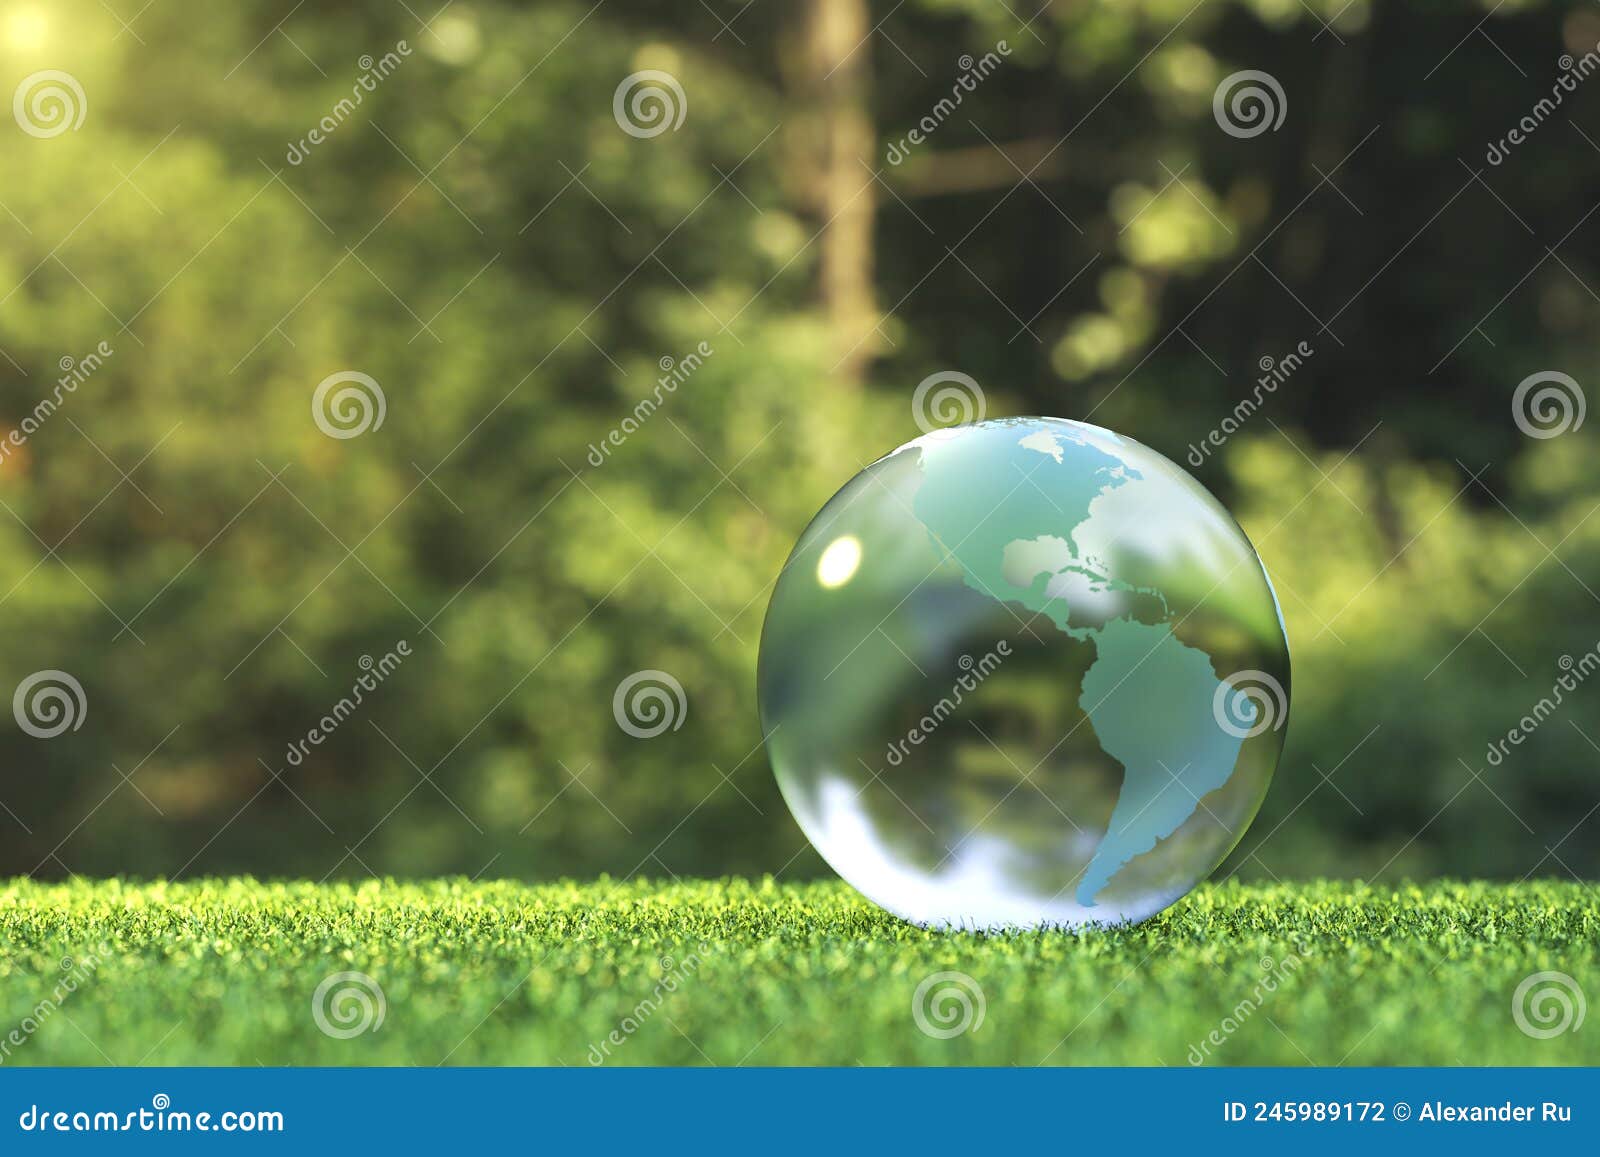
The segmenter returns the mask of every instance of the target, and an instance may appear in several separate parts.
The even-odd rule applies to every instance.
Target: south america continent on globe
[[[811,521],[779,576],[763,630],[757,688],[768,752],[785,799],[812,845],[845,880],[886,910],[923,925],[982,929],[1080,926],[1142,920],[1182,897],[1216,868],[1241,838],[1264,798],[1282,747],[1290,686],[1288,651],[1276,598],[1256,551],[1227,511],[1183,470],[1148,447],[1098,427],[1054,418],[1016,418],[938,430],[903,445],[857,474]]]

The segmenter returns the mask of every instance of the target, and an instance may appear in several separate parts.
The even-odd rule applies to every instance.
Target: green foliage
[[[88,725],[47,744],[8,728],[0,746],[38,772],[0,791],[20,825],[0,856],[16,872],[291,868],[306,873],[494,871],[508,874],[633,867],[758,741],[749,697],[764,594],[799,524],[879,447],[880,405],[828,380],[825,336],[803,302],[814,253],[776,191],[771,84],[621,26],[585,5],[460,5],[425,32],[400,4],[315,14],[289,38],[269,34],[283,15],[260,3],[208,14],[197,39],[190,14],[152,10],[133,36],[75,64],[90,101],[84,129],[47,140],[0,133],[8,206],[27,227],[0,242],[0,278],[10,286],[0,343],[20,372],[0,383],[0,416],[17,423],[61,375],[56,363],[107,342],[113,353],[6,463],[0,561],[6,687],[43,667],[71,671],[87,691]],[[695,116],[667,148],[622,134],[612,117],[611,90],[631,69],[695,70]],[[692,696],[691,727],[652,746],[622,734],[611,717],[612,688],[640,668],[670,669]],[[345,369],[371,374],[386,394],[385,424],[355,440],[331,440],[312,421],[313,388]],[[748,805],[726,791],[699,814],[686,858],[759,864],[771,833],[737,821]],[[404,40],[412,50],[393,73],[297,165],[283,159],[361,75],[349,46],[380,54]],[[415,655],[301,766],[287,753],[400,639]],[[595,467],[587,455],[657,390],[661,359],[713,351],[661,408]],[[53,60],[70,19],[110,20],[91,2],[49,11],[54,42],[11,63]],[[570,50],[541,56],[581,24]]]
[[[1436,884],[1379,889],[1339,884],[1208,886],[1147,924],[1121,930],[993,936],[930,932],[897,921],[839,884],[782,884],[765,881],[551,883],[535,887],[455,881],[318,885],[255,882],[12,884],[0,893],[0,1030],[22,1022],[63,976],[61,956],[97,963],[5,1064],[593,1064],[590,1049],[619,1034],[599,1060],[618,1064],[1185,1064],[1215,1029],[1224,1039],[1198,1055],[1207,1064],[1594,1064],[1600,1057],[1591,1031],[1535,1040],[1517,1029],[1512,994],[1528,974],[1559,969],[1588,985],[1596,974],[1600,910],[1592,891],[1572,884]],[[941,1040],[920,1031],[911,1011],[918,986],[933,972],[963,972],[983,992],[984,1020],[971,1032]],[[345,1040],[323,1034],[313,1018],[313,994],[328,975],[362,972],[384,993],[382,1026]]]
[[[1325,452],[1315,464],[1270,443],[1242,447],[1229,460],[1251,495],[1240,517],[1269,562],[1290,633],[1298,698],[1312,708],[1295,714],[1278,781],[1238,860],[1259,846],[1273,873],[1416,876],[1446,865],[1466,865],[1484,875],[1512,878],[1593,870],[1593,845],[1580,835],[1593,803],[1597,688],[1591,680],[1600,647],[1588,577],[1600,560],[1600,486],[1581,443],[1542,443],[1501,493],[1510,510],[1475,511],[1465,491],[1474,485],[1451,468],[1403,460],[1381,464]],[[1286,516],[1270,496],[1284,493],[1308,496]],[[1510,729],[1527,729],[1514,747],[1504,743]],[[1319,817],[1290,826],[1296,808]],[[1397,559],[1389,535],[1410,546]],[[1383,507],[1381,521],[1356,510]]]
[[[1104,423],[1180,460],[1251,391],[1259,362],[1309,341],[1317,351],[1197,473],[1239,511],[1277,581],[1296,665],[1294,718],[1280,781],[1233,867],[1244,875],[1593,874],[1600,845],[1575,828],[1593,809],[1599,688],[1586,687],[1499,766],[1486,749],[1549,691],[1562,658],[1594,647],[1600,498],[1591,425],[1550,442],[1522,438],[1509,418],[1515,383],[1542,368],[1596,380],[1592,202],[1600,156],[1575,130],[1597,123],[1600,84],[1586,84],[1500,168],[1478,161],[1544,91],[1560,56],[1600,39],[1585,5],[1413,5],[1394,0],[1099,0],[1023,12],[977,0],[910,0],[861,46],[879,140],[897,139],[950,92],[959,57],[1007,41],[1011,55],[902,167],[879,165],[873,273],[885,315],[865,382],[844,381],[817,290],[820,241],[804,98],[791,81],[798,5],[456,1],[424,27],[404,4],[149,6],[125,29],[99,0],[19,1],[0,24],[0,92],[37,69],[69,69],[89,98],[84,126],[48,140],[0,131],[0,435],[18,425],[99,342],[115,351],[0,468],[0,692],[41,668],[72,671],[88,695],[86,726],[47,743],[0,728],[0,868],[20,874],[556,875],[819,871],[764,768],[754,702],[755,649],[769,586],[807,518],[864,463],[913,435],[910,389],[936,368],[976,375],[993,414],[1043,412]],[[672,671],[691,705],[683,729],[643,743],[616,728],[609,700],[620,679],[647,667]],[[1284,82],[1290,110],[1280,130],[1244,141],[1218,131],[1210,101],[1222,77],[1261,66]],[[672,71],[690,94],[682,128],[645,141],[618,130],[611,99],[621,78],[646,67]],[[310,419],[316,384],[348,369],[373,375],[388,399],[383,428],[346,442],[326,437]],[[303,764],[286,753],[401,638],[416,654]],[[716,352],[599,467],[588,454],[656,389],[661,358],[681,360],[704,341]],[[297,164],[285,155],[352,90],[363,53],[380,57],[406,41],[404,63]]]

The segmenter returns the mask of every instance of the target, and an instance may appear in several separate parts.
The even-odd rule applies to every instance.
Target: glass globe
[[[757,690],[768,752],[785,799],[813,846],[846,881],[886,910],[922,925],[983,929],[1081,926],[1142,920],[1176,901],[1211,873],[1239,841],[1264,799],[1284,741],[1290,683],[1287,645],[1275,594],[1251,543],[1225,509],[1178,465],[1131,439],[1085,424],[1050,417],[994,420],[928,433],[869,465],[833,497],[806,528],[777,582],[762,633]]]

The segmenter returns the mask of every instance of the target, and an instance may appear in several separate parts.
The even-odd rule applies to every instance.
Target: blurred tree
[[[859,381],[875,349],[873,333],[879,323],[873,281],[873,229],[876,201],[875,174],[875,137],[869,108],[871,53],[864,48],[872,32],[866,0],[809,0],[804,8],[799,46],[792,64],[794,96],[792,102],[799,123],[795,133],[801,142],[795,166],[807,199],[821,222],[819,276],[825,314],[840,355],[835,371],[842,380]]]
[[[1446,8],[1369,0],[1121,0],[1021,9],[974,0],[810,0],[803,6],[455,2],[430,15],[389,0],[299,10],[262,0],[205,11],[5,0],[0,55],[8,85],[56,69],[81,85],[86,114],[76,132],[0,132],[0,431],[31,429],[0,461],[0,619],[10,688],[40,669],[69,671],[85,688],[85,723],[53,740],[2,732],[7,872],[564,874],[819,870],[765,772],[752,697],[755,652],[767,590],[805,520],[864,463],[916,433],[908,395],[929,371],[956,368],[980,380],[991,414],[1040,411],[1105,423],[1184,461],[1301,342],[1313,350],[1195,471],[1238,508],[1277,580],[1297,665],[1295,718],[1281,784],[1239,856],[1246,873],[1594,872],[1595,842],[1567,836],[1594,805],[1595,689],[1586,687],[1499,765],[1485,751],[1594,643],[1600,496],[1589,429],[1532,441],[1512,422],[1511,391],[1536,370],[1593,378],[1597,89],[1584,83],[1500,165],[1485,155],[1600,38],[1600,15],[1575,2]],[[689,704],[681,729],[641,741],[616,726],[612,693],[636,670],[670,671]],[[379,384],[385,418],[355,438],[329,437],[312,413],[319,383],[355,371]],[[1240,70],[1271,73],[1287,107],[1278,127],[1242,137],[1220,125],[1212,98]],[[681,88],[682,124],[626,128],[613,100],[641,72],[667,73]],[[403,639],[413,652],[296,763],[288,754]],[[896,162],[887,151],[927,118],[935,125]]]

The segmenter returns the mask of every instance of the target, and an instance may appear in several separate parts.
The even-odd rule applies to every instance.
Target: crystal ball
[[[1141,921],[1177,901],[1213,872],[1237,844],[1264,800],[1285,738],[1290,688],[1288,649],[1276,596],[1257,552],[1227,510],[1182,468],[1135,440],[1083,423],[1053,418],[1012,418],[935,430],[870,464],[840,489],[807,526],[777,580],[761,637],[757,690],[767,751],[785,800],[813,847],[849,884],[886,910],[924,926],[973,929],[1069,928]]]

